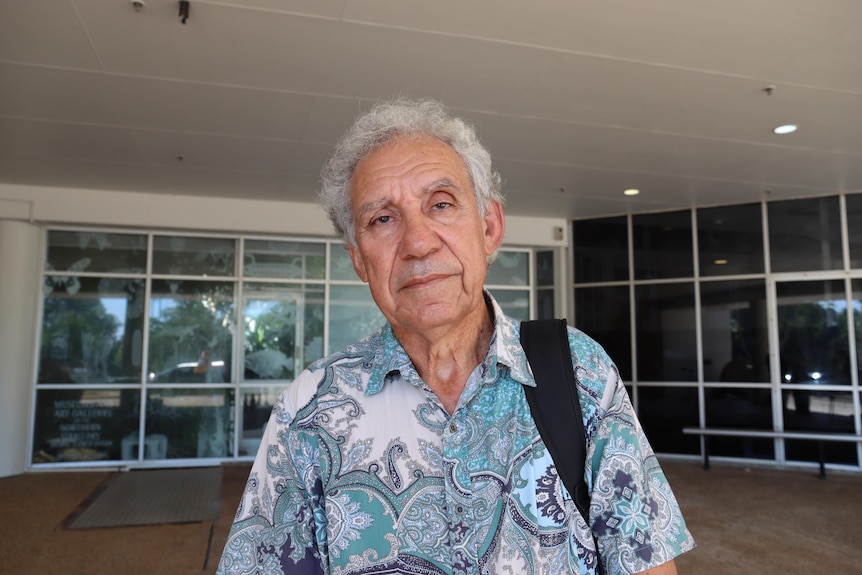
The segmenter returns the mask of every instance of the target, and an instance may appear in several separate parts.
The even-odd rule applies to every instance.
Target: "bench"
[[[826,478],[824,447],[824,443],[830,441],[862,443],[862,436],[853,434],[824,433],[781,431],[758,430],[750,429],[684,427],[682,433],[689,435],[700,435],[703,439],[703,465],[705,470],[710,469],[709,458],[709,437],[714,436],[783,439],[818,441],[819,466],[819,476],[822,480]]]

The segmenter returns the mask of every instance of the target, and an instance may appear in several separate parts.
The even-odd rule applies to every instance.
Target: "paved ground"
[[[831,473],[826,481],[818,479],[816,471],[760,469],[715,465],[707,472],[694,462],[664,462],[664,467],[700,547],[677,560],[681,575],[777,575],[862,574],[862,476]],[[65,530],[62,521],[111,475],[107,472],[38,473],[0,479],[0,505],[3,520],[0,524],[0,573],[81,575],[124,574],[200,575],[214,573],[248,470],[247,466],[226,466],[219,519],[214,522],[156,526],[82,530]]]

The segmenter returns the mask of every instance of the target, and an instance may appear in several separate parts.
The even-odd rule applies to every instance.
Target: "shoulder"
[[[377,363],[376,359],[384,353],[380,331],[327,356],[314,361],[283,389],[276,408],[284,411],[287,419],[293,419],[299,412],[314,408],[321,396],[344,393],[345,391],[364,392],[371,373]]]
[[[597,408],[607,409],[609,402],[617,388],[621,383],[617,367],[605,350],[598,342],[577,328],[569,326],[568,331],[569,346],[571,351],[576,380],[580,388],[590,397]]]

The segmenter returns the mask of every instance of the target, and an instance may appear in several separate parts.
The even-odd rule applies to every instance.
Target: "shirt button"
[[[457,424],[455,422],[451,422],[449,428],[451,433],[456,433],[458,430]]]

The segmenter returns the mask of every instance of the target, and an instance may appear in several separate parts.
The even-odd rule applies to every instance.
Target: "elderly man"
[[[380,331],[312,365],[287,387],[275,405],[219,566],[219,573],[358,574],[597,574],[599,560],[607,574],[677,573],[672,558],[694,546],[671,490],[640,427],[614,365],[598,344],[574,329],[568,330],[584,416],[588,436],[587,479],[593,493],[588,527],[563,486],[530,413],[522,386],[536,385],[519,342],[519,324],[505,316],[483,285],[488,265],[502,241],[505,225],[499,179],[473,130],[435,102],[396,101],[379,105],[356,122],[339,144],[324,171],[322,203],[345,240],[357,274],[369,285],[374,300],[388,321]]]

